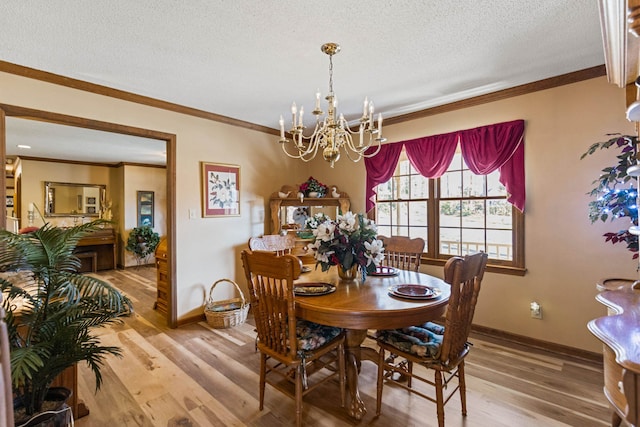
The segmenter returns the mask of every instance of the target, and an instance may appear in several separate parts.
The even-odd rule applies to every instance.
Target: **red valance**
[[[383,145],[376,156],[364,159],[367,172],[366,187],[366,211],[370,211],[375,205],[375,186],[389,180],[394,173],[402,148],[406,149],[409,160],[415,169],[424,176],[430,178],[440,177],[448,168],[453,158],[457,144],[460,143],[463,158],[471,171],[478,175],[485,175],[497,170],[501,171],[499,179],[508,192],[508,201],[521,211],[524,211],[525,199],[524,155],[524,120],[517,120],[444,134],[425,137]]]

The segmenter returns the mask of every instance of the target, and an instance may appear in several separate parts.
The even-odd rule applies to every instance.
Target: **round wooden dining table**
[[[360,420],[367,411],[359,393],[358,382],[361,360],[365,359],[377,362],[377,354],[373,349],[361,346],[369,329],[390,329],[416,325],[439,318],[445,313],[450,295],[450,287],[442,279],[422,273],[396,269],[396,274],[381,276],[368,275],[364,281],[360,278],[353,281],[347,281],[339,279],[336,266],[332,267],[326,272],[322,272],[320,267],[309,266],[311,271],[300,275],[294,284],[313,283],[328,283],[335,286],[335,291],[324,295],[295,296],[295,304],[297,317],[318,323],[346,329],[347,346],[346,351],[347,382],[349,389],[350,401],[348,409],[350,416]],[[390,294],[390,287],[403,284],[422,285],[434,288],[439,294],[438,298],[426,299],[417,299],[399,298]]]

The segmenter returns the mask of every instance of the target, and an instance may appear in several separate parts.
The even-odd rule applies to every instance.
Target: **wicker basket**
[[[209,297],[205,306],[205,313],[208,324],[214,328],[229,328],[243,324],[246,320],[249,308],[249,304],[247,303],[243,293],[238,285],[233,281],[226,279],[220,279],[212,285],[209,293]],[[217,301],[213,299],[213,292],[216,286],[222,282],[227,282],[234,285],[240,297],[238,298]]]

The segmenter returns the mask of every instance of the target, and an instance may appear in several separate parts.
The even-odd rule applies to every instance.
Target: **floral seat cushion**
[[[421,325],[389,330],[377,330],[376,337],[383,342],[395,347],[404,352],[414,354],[421,357],[435,358],[439,357],[445,328],[437,324],[430,322]]]
[[[342,332],[342,329],[334,327],[322,325],[312,322],[304,320],[297,320],[296,328],[297,342],[298,349],[302,351],[312,351],[321,347],[335,338]]]

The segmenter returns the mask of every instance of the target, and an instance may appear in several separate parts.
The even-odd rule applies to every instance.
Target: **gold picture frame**
[[[202,211],[202,217],[240,216],[240,165],[201,162]]]

